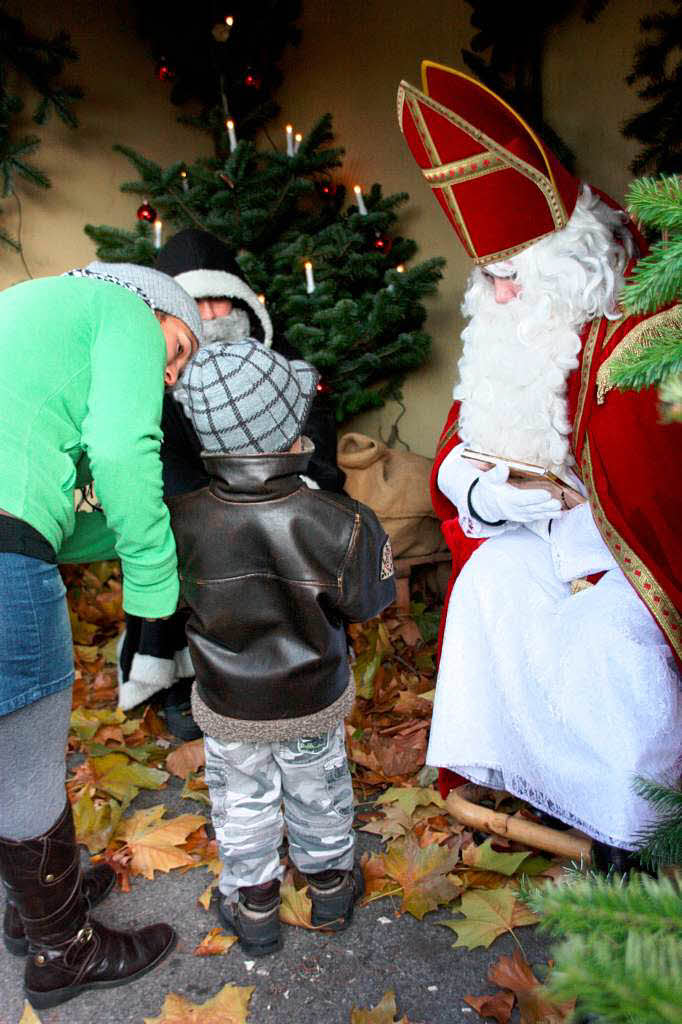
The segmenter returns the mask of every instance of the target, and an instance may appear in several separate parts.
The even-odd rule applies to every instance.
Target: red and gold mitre
[[[468,255],[480,266],[507,259],[547,235],[566,226],[579,194],[579,183],[537,137],[536,133],[506,102],[482,84],[460,72],[426,60],[422,64],[423,92],[403,81],[398,90],[398,117],[400,128],[415,159]]]

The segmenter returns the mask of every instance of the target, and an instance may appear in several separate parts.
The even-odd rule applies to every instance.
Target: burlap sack
[[[446,546],[436,517],[431,506],[429,487],[432,460],[417,454],[389,449],[384,443],[358,433],[348,433],[339,438],[337,452],[338,465],[346,474],[345,490],[351,496],[372,508],[390,537],[395,558],[426,556],[444,550]]]

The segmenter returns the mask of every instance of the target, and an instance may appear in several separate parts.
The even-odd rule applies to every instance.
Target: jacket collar
[[[219,498],[230,501],[260,501],[288,495],[302,486],[299,474],[305,473],[315,448],[311,440],[303,437],[304,450],[300,453],[275,453],[240,455],[202,452],[202,461],[210,478],[209,489]]]

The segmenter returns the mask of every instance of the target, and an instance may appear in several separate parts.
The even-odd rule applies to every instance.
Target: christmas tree
[[[289,124],[276,144],[265,129],[253,137],[277,108],[268,91],[279,81],[271,66],[266,81],[263,56],[254,64],[253,45],[263,14],[245,6],[221,21],[213,23],[210,3],[202,18],[194,18],[194,27],[204,24],[203,71],[192,92],[190,71],[176,72],[177,102],[198,97],[203,107],[193,122],[212,134],[214,157],[162,167],[133,150],[119,146],[137,170],[139,179],[122,184],[122,189],[143,196],[136,226],[130,230],[88,225],[85,230],[97,245],[97,255],[104,260],[152,264],[160,240],[159,215],[166,230],[198,227],[216,234],[234,252],[251,286],[267,305],[276,333],[280,333],[320,370],[339,422],[363,410],[379,407],[389,398],[400,400],[404,376],[427,360],[432,340],[423,329],[426,313],[421,298],[435,290],[444,261],[436,258],[408,267],[416,252],[416,242],[393,234],[405,193],[384,196],[380,185],[356,186],[350,204],[338,176],[344,150],[332,146],[332,118],[326,113],[304,137]],[[282,30],[276,38],[269,34],[270,53],[277,52],[277,42],[292,38],[292,5],[271,0],[270,12],[279,12]],[[161,67],[174,68],[172,57]]]
[[[69,126],[76,127],[78,122],[73,109],[74,103],[83,96],[80,88],[64,83],[61,79],[66,63],[78,59],[67,32],[60,32],[50,39],[35,35],[28,31],[21,20],[0,10],[0,175],[2,179],[2,199],[13,197],[17,205],[21,225],[21,203],[17,188],[17,179],[21,179],[41,188],[50,188],[50,180],[30,159],[40,144],[40,136],[33,134],[18,134],[16,126],[25,106],[21,97],[11,90],[9,76],[12,71],[19,82],[27,84],[37,97],[32,117],[35,124],[43,125],[53,111]],[[21,241],[0,228],[0,242],[21,253]]]

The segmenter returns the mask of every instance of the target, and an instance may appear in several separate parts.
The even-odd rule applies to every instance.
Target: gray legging
[[[51,827],[65,808],[65,753],[71,709],[71,686],[40,699],[0,718],[0,836],[8,839],[21,840],[41,835]]]

